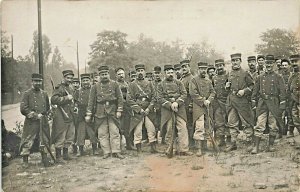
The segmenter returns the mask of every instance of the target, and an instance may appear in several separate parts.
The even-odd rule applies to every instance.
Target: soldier
[[[208,77],[212,82],[213,77],[216,75],[215,68],[214,64],[209,64],[207,68],[207,71]]]
[[[165,65],[164,68],[165,74],[165,78],[162,82],[158,84],[158,99],[161,105],[161,129],[167,129],[166,139],[169,144],[174,141],[170,141],[171,136],[173,131],[172,128],[177,129],[178,136],[177,143],[177,153],[180,155],[193,155],[189,151],[188,138],[188,133],[186,123],[186,113],[185,109],[184,102],[187,96],[187,93],[183,83],[176,79],[175,78],[174,69],[172,65]],[[175,122],[172,122],[172,113],[175,113]],[[173,123],[175,124],[175,127],[171,127]]]
[[[230,93],[227,99],[228,123],[228,128],[229,126],[232,142],[225,151],[237,150],[237,137],[239,133],[239,128],[241,124],[243,130],[246,135],[247,139],[245,140],[250,144],[252,139],[253,133],[254,119],[253,114],[251,110],[251,106],[250,102],[248,98],[251,93],[254,83],[252,78],[250,74],[241,68],[241,62],[242,62],[240,53],[236,53],[231,55],[232,70],[229,75],[228,81],[225,86],[227,90],[230,90]]]
[[[98,82],[100,82],[100,78],[99,73],[95,72],[93,74],[93,84],[92,82],[93,85],[97,83]]]
[[[254,81],[255,83],[255,81],[258,76],[257,65],[256,61],[256,57],[254,56],[248,56],[247,60],[248,62],[249,71],[248,71],[249,73],[252,77]]]
[[[218,144],[219,147],[225,147],[226,143],[225,142],[225,135],[226,137],[226,141],[229,145],[231,142],[231,138],[230,134],[229,129],[227,126],[227,119],[228,117],[226,109],[226,102],[229,92],[230,91],[225,89],[225,84],[228,80],[228,73],[225,71],[224,66],[224,61],[223,59],[219,59],[215,61],[216,72],[216,76],[213,79],[213,83],[214,89],[216,93],[215,99],[213,101],[213,108],[215,124],[215,127],[214,127]]]
[[[154,69],[154,79],[153,84],[155,92],[155,101],[154,108],[155,116],[155,120],[154,122],[157,133],[160,130],[162,141],[162,143],[165,144],[165,138],[166,130],[161,130],[160,129],[161,115],[161,108],[160,104],[158,100],[158,85],[162,80],[161,67],[159,66],[155,66]]]
[[[20,154],[23,158],[23,166],[28,168],[28,158],[32,149],[35,145],[39,146],[40,151],[42,159],[42,163],[46,166],[50,165],[46,155],[44,147],[46,145],[50,146],[50,131],[48,122],[46,116],[50,109],[49,98],[47,93],[41,89],[42,85],[43,78],[41,74],[34,73],[32,76],[32,88],[24,92],[21,103],[20,108],[21,113],[26,117],[25,120],[24,125],[20,147]],[[41,133],[39,129],[44,129]],[[42,121],[42,123],[39,122]]]
[[[56,161],[61,162],[61,150],[63,147],[63,160],[71,160],[68,154],[68,150],[69,146],[73,143],[75,135],[74,114],[75,110],[74,99],[73,94],[74,96],[74,91],[71,86],[74,75],[73,70],[66,70],[62,72],[64,78],[61,84],[57,85],[54,90],[51,99],[51,103],[58,106],[55,113],[54,112],[52,131],[52,140],[55,146],[56,154]]]
[[[212,83],[206,76],[208,69],[208,63],[198,62],[198,75],[192,78],[189,85],[189,89],[190,93],[193,103],[193,124],[195,127],[195,131],[193,137],[194,140],[198,149],[196,155],[201,157],[204,153],[204,150],[207,146],[207,139],[209,139],[209,134],[213,135],[213,130],[210,134],[209,125],[209,119],[213,115],[208,113],[212,108],[210,104],[214,99],[215,95],[215,91],[214,91]]]
[[[182,75],[181,68],[181,64],[175,64],[174,67],[175,72],[176,76],[177,79],[180,80]]]
[[[279,56],[275,58],[275,60],[276,68],[274,70],[275,72],[280,73],[281,67],[281,59],[282,61],[281,56],[280,58]]]
[[[80,87],[80,83],[79,78],[73,78],[73,83],[72,81],[73,88],[74,90],[78,90]]]
[[[94,128],[91,123],[86,123],[85,120],[85,114],[87,109],[89,98],[89,94],[91,89],[91,85],[90,74],[82,74],[80,75],[81,79],[81,82],[82,86],[76,93],[74,98],[77,103],[78,107],[78,128],[77,132],[76,143],[79,147],[79,152],[78,156],[82,156],[85,154],[83,149],[85,144],[86,132],[89,137],[91,144],[92,142],[92,147],[93,155],[100,155],[97,151],[97,144],[98,142]]]
[[[130,81],[131,82],[135,81],[136,77],[137,77],[136,72],[137,71],[132,71],[129,73]]]
[[[259,75],[264,72],[265,62],[265,56],[263,55],[258,55],[257,57],[258,69],[257,67],[258,75]]]
[[[128,84],[125,80],[125,73],[124,68],[120,67],[115,70],[116,72],[116,80],[120,87],[123,97],[124,102],[123,105],[123,109],[122,115],[120,119],[120,127],[122,134],[124,134],[126,141],[126,149],[128,150],[132,150],[133,148],[133,135],[129,133],[131,132],[129,131],[130,125],[130,118],[131,110],[127,102],[126,101],[128,89]]]
[[[143,124],[146,129],[151,148],[151,153],[157,153],[156,146],[156,136],[155,127],[153,123],[154,119],[154,90],[152,83],[144,79],[145,73],[145,65],[136,65],[135,67],[137,74],[137,79],[130,84],[128,90],[127,101],[134,113],[131,119],[130,130],[134,132],[134,143],[137,149],[138,154],[141,153],[142,132]]]
[[[76,113],[75,115],[76,117],[74,118],[75,132],[74,143],[72,144],[73,154],[77,154],[78,147],[77,147],[76,143],[77,139],[78,125],[79,121],[78,123],[78,116],[77,118]],[[79,78],[73,78],[73,80],[72,85],[75,92],[76,93],[80,87],[80,83]]]
[[[257,154],[259,151],[259,147],[260,141],[267,124],[270,130],[269,135],[269,141],[268,146],[266,151],[274,151],[273,145],[277,134],[279,130],[277,124],[282,125],[282,110],[285,110],[286,102],[286,92],[283,77],[274,71],[275,60],[273,55],[266,55],[266,69],[264,74],[259,75],[254,86],[252,96],[252,105],[257,106],[257,121],[256,125],[254,129],[255,141],[255,148],[250,152],[253,154]]]
[[[99,73],[100,77],[100,82],[96,83],[91,89],[89,97],[88,105],[85,118],[86,122],[91,122],[93,115],[94,119],[94,125],[98,133],[98,137],[102,149],[104,154],[103,159],[107,159],[111,155],[117,158],[122,159],[125,157],[120,154],[121,151],[120,144],[119,120],[123,111],[123,97],[118,83],[110,79],[109,70],[108,66],[103,65],[98,68]]]
[[[192,100],[189,91],[189,85],[190,81],[193,77],[193,75],[191,73],[190,64],[190,60],[184,60],[180,62],[182,70],[181,82],[183,83],[185,87],[187,92],[187,96],[185,100],[185,104],[187,116],[187,125],[189,137],[189,147],[191,148],[195,147],[194,144],[193,136],[194,132],[193,119],[192,120],[193,116],[192,111],[193,111],[192,106]]]
[[[289,110],[291,114],[292,120],[292,121],[289,126],[289,133],[290,137],[295,135],[294,134],[294,128],[295,126],[300,134],[300,115],[299,117],[300,111],[300,103],[299,105],[300,97],[300,69],[300,55],[291,55],[290,58],[291,64],[293,68],[293,73],[291,77],[289,78],[288,87],[288,96],[289,96],[288,100]]]
[[[145,79],[149,81],[152,81],[153,79],[153,73],[151,72],[146,72]]]

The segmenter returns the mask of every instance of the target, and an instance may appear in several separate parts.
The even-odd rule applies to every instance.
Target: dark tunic
[[[213,83],[214,89],[216,93],[215,98],[213,101],[213,108],[215,109],[220,107],[224,113],[228,113],[226,111],[226,102],[229,92],[230,91],[225,89],[225,85],[228,80],[229,75],[227,74],[229,73],[224,72],[223,74],[219,75],[219,74],[214,77],[213,79]]]

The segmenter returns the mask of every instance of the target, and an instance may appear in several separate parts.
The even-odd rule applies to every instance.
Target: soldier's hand
[[[146,108],[144,112],[145,115],[148,115],[150,111],[149,108]]]
[[[173,102],[171,106],[171,108],[174,112],[178,112],[178,103],[177,102]]]
[[[239,90],[237,94],[237,95],[241,97],[244,96],[245,93],[244,90]]]
[[[143,109],[141,109],[139,113],[143,115],[145,114],[143,113],[145,113]]]
[[[37,117],[37,119],[40,119],[44,116],[42,114],[38,114]]]
[[[67,100],[73,100],[73,96],[72,95],[68,95],[66,96]]]
[[[29,112],[31,113],[27,114],[27,118],[29,118],[29,119],[34,117],[34,112]]]
[[[226,88],[230,88],[231,84],[231,82],[226,82],[225,87]]]
[[[85,115],[85,120],[88,124],[91,120],[91,116],[89,115],[88,115],[86,117]]]
[[[204,104],[207,108],[210,104],[210,101],[209,100],[205,100],[204,103]]]
[[[116,113],[116,118],[120,118],[122,115],[122,113],[118,111]]]

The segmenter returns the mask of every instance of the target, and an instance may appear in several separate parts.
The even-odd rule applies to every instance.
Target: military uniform
[[[183,83],[176,79],[171,80],[165,79],[160,83],[158,85],[158,100],[161,105],[161,129],[167,129],[166,140],[170,145],[170,140],[172,133],[172,113],[171,106],[173,102],[178,102],[178,111],[175,115],[175,123],[178,135],[177,144],[176,148],[178,153],[182,153],[183,155],[188,153],[189,149],[188,133],[186,123],[187,119],[186,114],[186,110],[184,104],[185,99],[186,101],[187,94],[186,89],[183,84]],[[164,68],[165,71],[169,69],[173,69],[173,66],[167,65]]]
[[[107,81],[99,80],[101,81],[92,86],[89,97],[89,100],[86,115],[89,117],[94,116],[94,126],[98,133],[98,136],[102,150],[103,150],[104,156],[103,158],[107,158],[111,154],[115,154],[119,159],[124,157],[119,155],[121,151],[120,144],[120,134],[119,130],[120,124],[119,120],[116,116],[117,112],[123,112],[123,96],[118,83],[112,80],[107,79]],[[108,66],[100,66],[98,69],[100,74],[102,72],[108,73],[109,69]]]
[[[141,152],[142,133],[143,125],[144,125],[147,131],[147,136],[152,148],[152,152],[155,152],[156,133],[154,124],[153,124],[155,116],[154,109],[154,97],[155,93],[154,88],[152,83],[144,79],[137,78],[136,80],[129,84],[128,92],[127,97],[127,101],[129,105],[133,112],[131,119],[130,126],[130,132],[133,131],[134,133],[134,144],[136,145],[138,152]],[[145,69],[145,65],[135,65],[136,70],[141,69]],[[145,110],[149,110],[149,114],[140,113]]]
[[[83,155],[83,147],[85,143],[86,135],[87,134],[91,143],[92,143],[93,154],[95,154],[97,146],[98,141],[96,135],[94,127],[91,123],[86,123],[85,120],[85,116],[88,104],[90,91],[92,86],[88,85],[90,86],[82,86],[76,93],[74,97],[78,107],[78,119],[77,117],[78,125],[76,143],[79,147],[80,153],[80,155]],[[81,74],[81,79],[85,79],[86,78],[90,79],[90,75],[88,74]]]
[[[270,130],[269,136],[270,140],[269,145],[273,145],[275,139],[279,129],[278,130],[277,122],[283,128],[282,112],[285,108],[286,102],[286,92],[285,88],[284,81],[281,75],[280,75],[274,71],[269,71],[271,72],[266,71],[266,72],[258,77],[255,84],[252,95],[252,103],[257,103],[256,116],[257,114],[257,121],[256,125],[254,129],[254,134],[256,137],[256,143],[257,147],[251,153],[258,153],[258,147],[261,136],[262,137],[263,133],[266,128],[267,123]],[[266,55],[266,62],[274,65],[274,55]]]
[[[249,97],[251,94],[254,83],[252,78],[250,74],[241,68],[237,68],[239,69],[232,70],[229,74],[228,82],[230,86],[226,88],[230,92],[226,101],[228,117],[228,127],[229,127],[232,140],[232,144],[227,150],[227,151],[236,149],[236,143],[237,137],[239,133],[239,128],[241,124],[243,129],[243,130],[246,135],[248,141],[250,142],[252,138],[253,132],[254,120],[253,113],[251,109],[251,105],[249,99]],[[241,54],[232,54],[231,57],[233,59],[241,59]],[[243,96],[239,95],[238,92],[243,89],[244,94]]]
[[[68,153],[68,148],[74,141],[75,136],[74,113],[74,101],[67,99],[68,95],[74,95],[74,91],[71,86],[63,82],[56,87],[51,98],[51,103],[58,106],[54,114],[53,120],[52,133],[51,137],[56,149],[56,153],[57,159],[61,159],[61,148],[63,148],[64,159],[69,160]],[[64,77],[68,75],[74,75],[71,70],[64,70],[63,73]]]
[[[162,131],[164,130],[160,130],[161,114],[161,106],[158,100],[158,88],[159,82],[160,84],[162,80],[159,78],[160,79],[155,78],[152,82],[153,83],[154,91],[154,105],[155,119],[154,123],[157,133],[159,130]],[[155,68],[154,66],[154,73],[161,73],[161,68],[160,66],[156,66]],[[165,132],[161,132],[162,134],[162,141],[164,141],[164,136]]]
[[[49,99],[48,94],[44,91],[40,89],[37,90],[33,87],[28,90],[24,92],[20,106],[20,110],[22,114],[26,117],[25,119],[23,131],[21,140],[20,149],[20,154],[25,160],[28,164],[28,157],[32,149],[35,145],[39,146],[42,140],[41,147],[42,158],[44,158],[45,154],[43,147],[45,145],[49,146],[50,142],[49,137],[50,139],[50,131],[48,122],[46,116],[50,109]],[[38,80],[42,81],[42,76],[39,74],[32,74],[32,79],[34,80],[38,79]],[[40,121],[42,121],[42,127],[40,127]],[[41,114],[44,116],[40,117],[37,115]],[[40,132],[40,129],[43,129],[43,133]]]

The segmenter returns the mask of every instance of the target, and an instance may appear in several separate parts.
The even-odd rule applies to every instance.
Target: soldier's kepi
[[[110,79],[109,71],[109,67],[104,65],[98,68],[100,76],[100,82],[93,85],[90,92],[88,105],[85,119],[88,124],[91,120],[92,116],[96,117],[95,118],[94,126],[98,132],[98,136],[102,150],[103,150],[104,154],[103,158],[106,159],[111,155],[114,157],[122,159],[125,158],[121,155],[120,140],[120,134],[119,129],[120,123],[119,119],[123,110],[123,96],[118,83]]]
[[[173,143],[177,140],[177,146],[175,143],[177,153],[180,155],[189,155],[193,154],[189,151],[188,130],[187,132],[186,120],[187,122],[186,109],[184,103],[187,96],[186,88],[184,87],[183,83],[176,79],[175,76],[174,69],[172,65],[165,65],[164,68],[165,74],[165,78],[162,82],[158,84],[158,101],[161,105],[161,130],[167,129],[166,141],[168,144],[168,148],[166,151],[167,157],[172,157],[173,153]],[[178,139],[176,139],[176,135],[175,134],[177,130]]]
[[[142,134],[143,124],[147,130],[148,139],[150,143],[151,147],[151,152],[157,152],[156,147],[156,134],[154,124],[153,124],[155,116],[154,109],[154,89],[152,83],[144,79],[145,73],[145,65],[136,65],[135,67],[137,74],[137,79],[130,84],[128,89],[127,102],[135,114],[131,117],[130,130],[134,132],[134,143],[137,148],[137,152],[140,153],[141,151]]]
[[[75,135],[74,114],[77,111],[74,111],[75,106],[74,103],[74,91],[71,85],[73,80],[74,74],[72,70],[66,70],[62,72],[64,78],[61,84],[57,85],[54,90],[51,99],[51,103],[58,106],[54,114],[52,132],[52,142],[54,143],[56,151],[56,158],[58,162],[61,162],[61,150],[63,147],[63,160],[69,160],[71,159],[68,154],[68,150],[69,146],[73,143]]]
[[[23,95],[21,103],[20,108],[21,113],[26,117],[25,120],[24,125],[20,147],[21,154],[20,154],[23,158],[23,164],[26,168],[28,165],[28,157],[33,148],[40,148],[42,159],[42,163],[46,166],[50,165],[48,160],[47,160],[45,151],[44,147],[45,145],[50,146],[50,131],[48,123],[46,116],[50,109],[49,98],[47,93],[41,89],[43,79],[42,75],[34,73],[32,76],[32,88],[26,91]],[[39,122],[42,121],[42,123]]]
[[[274,151],[273,145],[278,131],[278,126],[283,127],[282,113],[286,106],[286,91],[284,83],[283,77],[274,71],[275,60],[273,55],[266,55],[266,68],[265,73],[259,75],[255,83],[251,99],[252,99],[252,104],[257,107],[257,121],[256,125],[254,129],[255,141],[255,148],[250,153],[254,154],[258,153],[260,141],[265,129],[267,124],[270,130],[269,137],[269,142],[267,147],[267,151]]]

